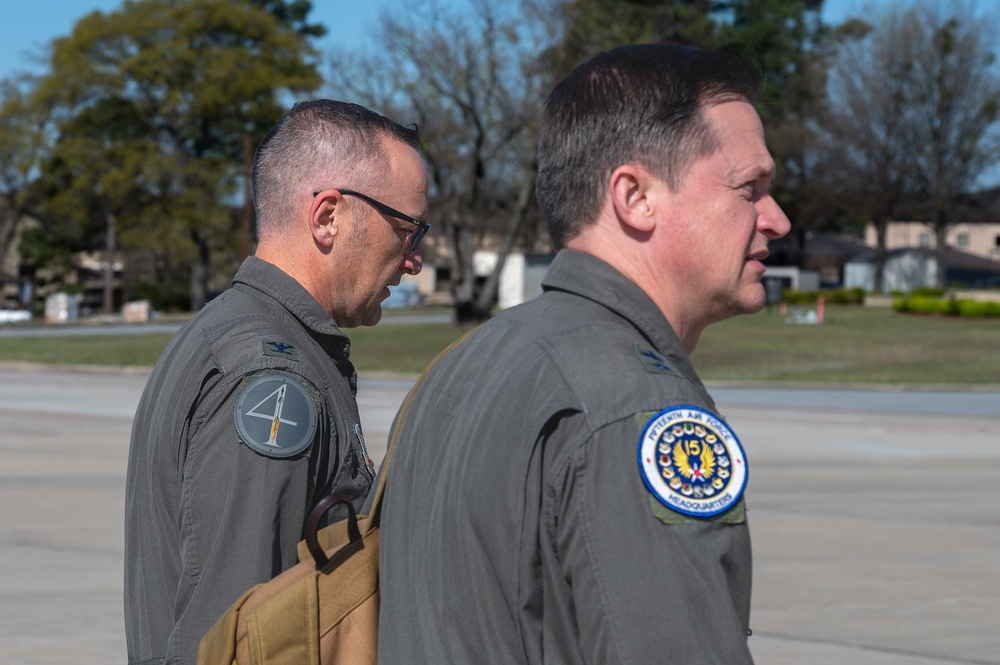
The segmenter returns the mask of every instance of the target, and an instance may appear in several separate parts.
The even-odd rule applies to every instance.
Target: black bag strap
[[[337,504],[344,504],[348,509],[347,527],[349,542],[353,543],[362,538],[359,527],[357,514],[352,501],[339,494],[331,494],[322,498],[308,515],[304,530],[304,537],[307,547],[315,562],[317,571],[324,568],[330,560],[318,540],[318,534],[320,521],[324,514]]]

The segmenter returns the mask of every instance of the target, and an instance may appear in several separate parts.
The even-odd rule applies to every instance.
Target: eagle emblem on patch
[[[638,444],[638,461],[643,481],[656,498],[667,507],[682,514],[697,517],[715,516],[731,508],[741,497],[746,485],[748,474],[746,455],[734,432],[718,417],[700,408],[691,406],[676,406],[661,411],[652,416],[643,428]]]
[[[300,360],[299,350],[291,344],[279,341],[266,341],[262,343],[263,349],[263,355],[281,357],[297,362]]]
[[[633,346],[637,355],[648,373],[671,374],[676,376],[680,376],[677,372],[670,367],[666,358],[661,354],[648,347],[643,346],[635,342]]]

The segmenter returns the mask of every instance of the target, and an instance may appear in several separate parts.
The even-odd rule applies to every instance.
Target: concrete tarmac
[[[978,398],[986,407],[952,416],[920,405],[927,395],[911,396],[916,409],[897,408],[910,402],[905,394],[874,410],[869,396],[837,393],[833,409],[791,398],[794,392],[769,392],[765,400],[754,399],[755,391],[718,390],[719,406],[747,449],[751,474],[747,493],[755,557],[751,647],[758,665],[903,665],[1000,664],[1000,410],[992,412],[996,392]],[[9,367],[0,368],[0,665],[99,664],[125,662],[122,607],[124,480],[132,415],[148,374]],[[393,415],[413,380],[362,375],[358,400],[371,453],[380,460]],[[677,608],[664,598],[664,621]]]

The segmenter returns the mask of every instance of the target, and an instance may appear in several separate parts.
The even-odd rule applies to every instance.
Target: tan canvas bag
[[[461,339],[442,352],[428,367],[411,390],[401,408],[382,467],[369,516],[357,517],[351,503],[335,495],[327,496],[310,512],[304,531],[305,539],[299,543],[299,563],[266,583],[255,586],[238,599],[201,640],[197,665],[375,665],[377,658],[379,601],[379,528],[381,501],[387,477],[387,466],[413,397],[430,371]],[[348,518],[317,531],[317,526],[325,513],[337,503],[345,503],[350,513]]]

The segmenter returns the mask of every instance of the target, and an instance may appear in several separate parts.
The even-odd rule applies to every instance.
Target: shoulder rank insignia
[[[682,514],[698,517],[715,516],[731,508],[741,497],[746,485],[748,475],[747,462],[742,446],[730,428],[713,414],[694,406],[677,406],[660,411],[649,419],[641,433],[638,448],[638,461],[642,478],[651,492],[663,505]]]
[[[282,357],[297,362],[301,359],[297,348],[290,344],[278,341],[265,341],[263,344],[263,355],[268,356],[273,356]]]
[[[647,372],[678,375],[678,373],[669,366],[666,357],[650,348],[634,343],[634,350],[643,364]]]
[[[274,458],[287,458],[301,454],[311,446],[317,428],[318,412],[316,401],[300,380],[290,375],[276,372],[266,372],[246,383],[239,392],[234,409],[235,426],[241,441],[257,453]]]

